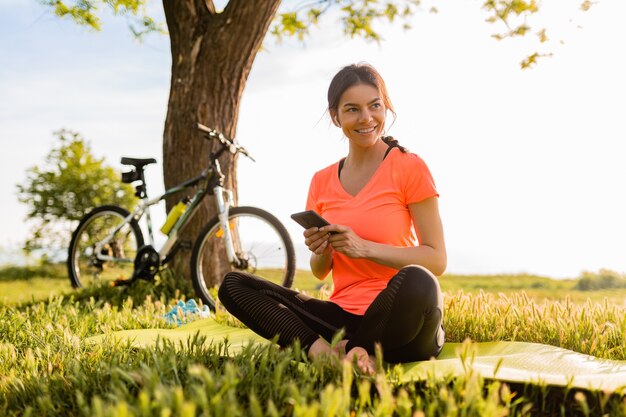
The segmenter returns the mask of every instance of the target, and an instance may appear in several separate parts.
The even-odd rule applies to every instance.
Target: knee
[[[228,304],[228,301],[232,299],[233,293],[244,284],[245,276],[239,273],[235,272],[228,272],[224,277],[219,287],[218,292],[218,297],[223,304]]]
[[[441,300],[441,289],[437,278],[427,269],[418,265],[410,265],[401,269],[397,275],[398,276],[402,277],[402,282],[398,291],[414,300],[418,299],[424,302],[429,301],[437,303]]]

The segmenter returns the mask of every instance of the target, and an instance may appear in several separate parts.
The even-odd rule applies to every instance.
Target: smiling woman
[[[371,65],[363,64],[346,66],[335,75],[328,90],[328,110],[335,125],[341,129],[350,143],[347,157],[316,173],[310,186],[306,209],[322,214],[330,225],[306,228],[303,239],[310,252],[311,271],[321,280],[332,272],[334,289],[329,301],[317,300],[263,281],[252,275],[237,273],[227,274],[218,294],[224,306],[250,328],[267,339],[277,337],[280,346],[287,346],[298,340],[312,358],[322,355],[341,357],[356,361],[363,372],[373,372],[373,355],[376,345],[380,345],[386,361],[397,363],[425,359],[438,355],[444,343],[442,294],[436,276],[442,274],[446,267],[446,252],[434,181],[425,163],[416,155],[410,153],[391,138],[383,136],[387,111],[394,112],[383,79]],[[336,347],[329,344],[342,331],[344,338]]]
[[[370,145],[382,135],[385,125],[385,119],[387,110],[395,114],[383,80],[373,72],[367,70],[371,67],[364,65],[353,65],[345,68],[337,74],[330,85],[328,93],[329,111],[334,124],[342,129],[345,136],[354,140],[356,145],[363,139],[369,138],[369,145],[366,141],[365,146]],[[363,83],[361,79],[367,79],[368,83]]]

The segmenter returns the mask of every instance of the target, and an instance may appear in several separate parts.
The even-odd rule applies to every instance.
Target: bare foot
[[[308,351],[308,355],[310,359],[314,360],[318,358],[325,357],[329,357],[335,360],[340,359],[337,353],[323,338],[319,338],[311,345]]]
[[[345,349],[348,342],[348,339],[344,339],[339,342],[333,347],[332,348],[336,355],[340,358],[344,357],[346,353]]]
[[[353,363],[356,361],[356,364],[360,371],[365,374],[370,375],[374,374],[375,370],[375,362],[369,355],[365,349],[357,346],[351,349],[346,355],[344,359]]]

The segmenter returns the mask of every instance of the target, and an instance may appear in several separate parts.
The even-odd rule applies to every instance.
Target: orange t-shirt
[[[371,241],[398,247],[410,247],[418,244],[408,205],[419,202],[438,195],[432,176],[425,162],[415,154],[404,153],[394,148],[389,153],[367,184],[354,197],[346,192],[340,183],[338,173],[339,161],[315,174],[310,185],[306,208],[317,212],[332,224],[346,225],[362,238]],[[362,315],[376,297],[398,270],[364,259],[354,259],[333,251],[332,274],[335,289],[329,299],[350,313]]]

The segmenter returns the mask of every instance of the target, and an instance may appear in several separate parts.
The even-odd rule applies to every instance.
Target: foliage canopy
[[[17,184],[18,200],[28,206],[27,218],[35,223],[32,236],[26,241],[25,248],[28,252],[38,249],[53,247],[69,238],[68,233],[62,233],[63,236],[56,236],[59,228],[81,219],[84,214],[92,208],[104,204],[115,204],[130,208],[137,202],[131,185],[120,183],[120,173],[113,168],[105,165],[104,158],[98,158],[93,155],[90,145],[78,133],[63,129],[54,133],[59,141],[47,155],[43,166],[33,166],[27,170],[27,177],[23,184]]]
[[[293,2],[293,6],[277,13],[269,33],[279,41],[284,37],[296,37],[301,40],[310,35],[310,28],[318,24],[321,18],[331,9],[338,9],[345,36],[362,37],[367,40],[379,42],[383,39],[376,27],[378,21],[386,21],[393,23],[401,19],[404,29],[411,28],[410,18],[417,12],[427,10],[432,13],[437,13],[438,9],[434,5],[426,6],[422,0],[311,0],[309,1]],[[38,0],[43,4],[53,8],[55,14],[60,17],[69,17],[77,23],[97,30],[101,29],[101,8],[108,8],[114,15],[127,17],[130,29],[137,38],[153,32],[167,33],[162,23],[154,20],[147,12],[147,5],[151,0]],[[493,38],[498,40],[529,35],[535,35],[539,44],[543,44],[549,40],[546,27],[534,30],[531,20],[532,16],[540,11],[540,4],[535,0],[482,0],[482,9],[487,12],[486,21],[493,24],[501,25],[503,32],[492,34]],[[531,53],[520,62],[521,69],[526,69],[536,64],[539,58],[552,55],[549,53],[541,53],[537,51]],[[583,0],[580,5],[581,11],[588,11],[594,2],[587,0]],[[209,0],[206,6],[214,10],[213,0]]]

